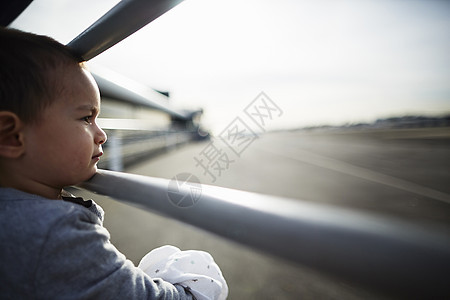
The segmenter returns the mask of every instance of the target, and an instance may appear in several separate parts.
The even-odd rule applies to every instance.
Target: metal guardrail
[[[98,122],[101,128],[107,132],[108,142],[102,146],[105,152],[98,166],[116,171],[122,171],[125,165],[153,154],[170,149],[193,140],[198,135],[196,130],[179,129],[167,127],[168,128],[156,128],[151,120],[139,119],[119,119],[99,118]]]
[[[122,0],[102,17],[69,43],[68,45],[71,49],[85,60],[89,60],[122,40],[135,32],[157,18],[184,0]]]
[[[195,132],[185,131],[162,131],[158,132],[144,131],[142,135],[134,137],[133,135],[128,135],[118,130],[107,130],[108,142],[103,148],[105,152],[98,166],[116,171],[122,171],[126,165],[155,154],[169,150],[186,143],[190,142],[193,138]]]
[[[432,299],[450,295],[450,240],[449,236],[432,228],[420,228],[415,225],[381,217],[324,205],[210,186],[202,185],[198,201],[190,208],[181,208],[173,204],[168,197],[169,180],[103,170],[99,171],[90,181],[83,183],[81,187],[140,207],[195,226],[253,248],[318,270],[384,294],[412,298]],[[187,195],[192,192],[190,185],[178,185],[179,193]]]
[[[193,112],[175,108],[170,102],[167,97],[154,90],[149,87],[117,74],[105,68],[99,67],[97,64],[95,67],[91,66],[90,67],[92,74],[99,87],[102,97],[106,97],[133,105],[154,109],[164,112],[172,116],[183,120],[187,120],[191,118]],[[116,120],[109,120],[116,123],[121,126],[124,121],[129,124],[133,122],[132,120],[128,120],[114,119]]]

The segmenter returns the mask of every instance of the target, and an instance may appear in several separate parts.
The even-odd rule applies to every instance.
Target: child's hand
[[[190,289],[191,292],[198,300],[203,299],[219,300],[226,299],[228,293],[228,287],[220,269],[208,252],[193,250],[183,251],[173,246],[163,246],[153,250],[143,257],[138,267],[151,277],[156,278],[160,278],[173,284],[178,284]]]

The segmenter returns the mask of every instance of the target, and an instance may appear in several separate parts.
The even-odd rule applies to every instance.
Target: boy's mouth
[[[102,157],[103,153],[104,152],[101,152],[97,154],[92,157],[92,159],[99,159],[101,155]]]

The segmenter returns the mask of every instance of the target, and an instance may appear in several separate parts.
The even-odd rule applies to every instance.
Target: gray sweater
[[[171,284],[160,279],[152,279],[129,261],[110,242],[110,235],[102,225],[103,210],[92,201],[78,204],[71,201],[51,200],[8,188],[0,188],[0,299],[191,299],[190,293],[185,291],[183,287]]]

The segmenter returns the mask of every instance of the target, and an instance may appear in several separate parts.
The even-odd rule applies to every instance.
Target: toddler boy
[[[189,287],[151,278],[125,258],[109,241],[109,232],[102,226],[103,210],[91,200],[86,201],[64,193],[63,187],[76,184],[88,179],[96,173],[98,161],[103,153],[102,146],[106,141],[106,133],[95,123],[100,109],[100,97],[98,88],[92,76],[73,54],[63,45],[50,38],[10,29],[0,28],[0,235],[0,299],[193,299]]]

